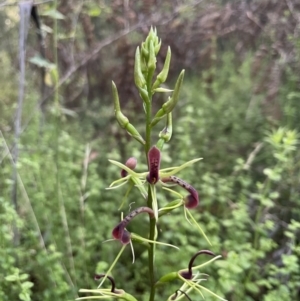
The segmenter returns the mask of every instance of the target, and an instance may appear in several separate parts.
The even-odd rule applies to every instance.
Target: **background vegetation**
[[[11,1],[0,4],[1,43],[0,148],[0,300],[75,300],[79,288],[95,287],[94,273],[106,271],[118,251],[120,245],[101,243],[111,237],[111,230],[119,219],[118,207],[123,195],[104,190],[119,174],[119,169],[108,164],[108,158],[124,161],[130,156],[135,156],[139,163],[138,168],[144,169],[142,152],[125,133],[120,132],[114,120],[110,84],[113,79],[118,87],[122,104],[127,114],[142,131],[142,121],[139,114],[143,109],[133,85],[133,66],[135,49],[148,32],[150,25],[156,26],[165,47],[160,52],[162,65],[168,44],[172,48],[171,78],[184,68],[186,72],[182,95],[177,111],[173,137],[162,160],[162,167],[169,162],[178,165],[191,158],[204,157],[201,163],[179,175],[199,189],[200,205],[196,217],[213,244],[212,250],[224,258],[203,273],[211,274],[206,286],[229,300],[259,301],[300,300],[300,200],[299,196],[300,168],[299,136],[300,126],[300,5],[297,0],[203,1],[138,1],[104,0],[82,1],[52,1],[37,5],[43,36],[42,45],[35,22],[28,25],[28,38],[26,44],[26,83],[22,114],[16,180],[13,175],[16,148],[14,127],[21,74],[19,68],[21,29],[27,26],[16,3]],[[179,270],[196,250],[209,248],[206,241],[182,222],[183,215],[171,213],[159,227],[162,240],[181,246],[179,253],[158,248],[157,261],[159,276],[172,271],[175,265]],[[136,263],[132,265],[130,251],[124,255],[114,272],[117,285],[136,295],[138,300],[147,300],[147,282],[145,250],[136,246]],[[160,292],[161,300],[175,290],[175,286]],[[143,223],[134,221],[136,227],[142,232]],[[158,108],[165,99],[156,99]],[[13,197],[16,182],[17,194]]]

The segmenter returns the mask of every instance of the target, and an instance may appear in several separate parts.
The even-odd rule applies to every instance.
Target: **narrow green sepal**
[[[134,77],[135,85],[139,88],[144,88],[146,85],[146,81],[144,76],[142,72],[141,63],[141,56],[139,47],[137,47],[135,55],[134,75]]]
[[[163,147],[165,143],[165,140],[161,138],[157,141],[156,146],[161,152],[163,149]]]
[[[153,92],[164,93],[169,93],[175,91],[173,90],[160,87],[155,89],[154,88]]]
[[[137,299],[131,295],[127,293],[125,293],[119,298],[121,299],[129,301],[137,301]]]
[[[146,241],[145,241],[143,237],[134,233],[131,232],[131,240],[134,241],[135,241],[141,244],[146,246],[147,248],[149,247],[149,243]]]
[[[166,109],[162,106],[163,107],[159,109],[152,121],[151,124],[152,127],[157,124],[160,120],[164,118],[167,113],[165,110]],[[167,102],[171,101],[171,97],[168,97],[168,101],[165,103],[169,103]]]
[[[184,75],[184,71],[183,69],[179,76],[176,83],[173,95],[170,97],[169,98],[167,102],[163,104],[162,108],[157,112],[151,123],[151,126],[153,126],[157,124],[164,116],[172,111],[176,105],[179,99],[179,94],[181,86],[183,81]]]
[[[169,273],[161,277],[159,280],[155,285],[155,286],[162,285],[169,282],[173,281],[177,279],[180,279],[178,275],[178,272],[172,272],[170,273]]]
[[[162,71],[158,74],[156,80],[153,85],[152,88],[152,90],[154,90],[160,86],[160,85],[166,81],[168,74],[170,65],[171,57],[171,51],[169,46],[168,49],[166,57]]]
[[[165,206],[161,208],[160,207],[159,214],[158,216],[160,217],[171,212],[172,211],[184,205],[184,201],[183,203],[182,199],[178,199],[180,200],[175,200],[169,203]]]
[[[115,112],[121,111],[119,99],[118,92],[117,88],[114,82],[112,80],[112,88],[113,98],[114,104],[115,114],[117,113]]]
[[[182,71],[179,76],[176,83],[175,87],[174,92],[170,100],[163,105],[164,110],[165,108],[166,113],[168,113],[172,111],[176,105],[179,99],[179,95],[180,91],[184,76],[185,70],[182,70]]]

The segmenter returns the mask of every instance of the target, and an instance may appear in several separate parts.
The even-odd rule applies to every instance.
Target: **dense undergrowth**
[[[162,160],[162,167],[171,161],[174,166],[195,157],[203,157],[203,161],[181,174],[187,181],[191,180],[199,192],[200,204],[196,214],[197,220],[212,242],[211,251],[222,254],[223,259],[203,272],[212,275],[206,286],[229,300],[262,301],[295,300],[299,299],[300,267],[299,153],[298,140],[299,122],[296,111],[299,105],[293,102],[300,94],[294,88],[294,77],[287,77],[280,96],[283,115],[281,120],[271,120],[262,113],[262,96],[252,94],[252,83],[250,66],[252,59],[250,54],[237,69],[231,56],[225,53],[213,84],[208,86],[200,76],[191,76],[185,81],[179,106],[174,114],[177,124],[173,138],[165,150]],[[20,158],[18,164],[18,214],[11,204],[11,184],[12,165],[10,148],[13,138],[9,128],[1,135],[0,214],[0,300],[72,300],[77,297],[79,287],[95,287],[93,275],[107,269],[119,247],[115,244],[102,244],[109,237],[114,221],[111,208],[119,205],[122,195],[105,190],[119,172],[118,168],[107,163],[109,158],[124,162],[128,156],[136,156],[142,171],[146,165],[142,160],[143,150],[134,145],[121,135],[116,142],[114,126],[110,122],[114,108],[106,106],[103,112],[100,98],[98,109],[93,118],[101,120],[102,127],[94,130],[94,120],[74,114],[66,114],[50,104],[45,123],[41,131],[38,112],[22,134],[20,144]],[[182,213],[171,213],[159,226],[159,235],[167,242],[181,246],[180,251],[167,256],[164,249],[157,248],[156,261],[162,275],[168,272],[170,267],[179,266],[198,250],[209,248],[205,239],[198,236],[182,221]],[[135,293],[139,301],[147,300],[147,277],[145,249],[136,247],[136,259],[133,267],[129,249],[122,255],[119,266],[115,268],[114,275],[118,275],[118,286]],[[28,91],[28,100],[24,110],[24,117],[31,114],[38,92],[32,86]],[[142,230],[144,225],[138,221],[134,221],[136,227]],[[159,291],[162,298],[172,290],[168,288],[168,292]],[[9,124],[9,114],[6,110],[5,123]],[[17,232],[20,241],[13,242]],[[7,93],[13,93],[7,85]],[[214,300],[209,295],[205,300]]]

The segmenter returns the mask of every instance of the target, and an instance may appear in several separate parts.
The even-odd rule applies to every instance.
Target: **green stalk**
[[[148,91],[149,97],[149,103],[146,103],[146,133],[145,142],[146,140],[145,147],[145,156],[146,154],[147,163],[149,163],[148,160],[148,153],[151,147],[151,129],[152,113],[151,115],[152,107],[152,101],[151,92],[149,93]]]
[[[150,294],[149,301],[154,301],[155,293],[155,273],[154,268],[155,248],[155,244],[150,243],[152,244],[149,244],[148,253],[149,274],[150,282]],[[155,232],[156,234],[156,219],[154,218],[150,218],[149,233],[149,240],[155,241],[156,237]],[[148,190],[148,199],[147,206],[151,208],[152,208],[152,198],[153,198],[150,187],[149,183]]]
[[[151,88],[152,78],[153,74],[147,77],[147,86],[149,101],[146,105],[146,135],[145,152],[147,160],[149,166],[148,157],[148,153],[151,147],[151,137],[152,105],[152,97]],[[154,269],[155,249],[155,244],[149,244],[148,253],[148,266],[149,270],[150,288],[150,292],[149,301],[154,301],[155,297],[155,273]],[[150,218],[149,231],[149,240],[155,241],[156,237],[156,218]],[[148,197],[147,206],[152,209],[153,205],[153,196],[151,190],[150,183],[148,186]]]

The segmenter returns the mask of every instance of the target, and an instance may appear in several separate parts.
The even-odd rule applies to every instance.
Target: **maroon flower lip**
[[[198,206],[199,202],[198,198],[196,198],[191,194],[189,195],[184,198],[185,206],[186,208],[191,209],[196,208]]]
[[[192,271],[193,264],[195,260],[199,255],[204,254],[212,256],[216,256],[215,255],[212,251],[208,250],[201,250],[194,254],[190,260],[188,267],[188,270],[182,270],[180,273],[181,276],[186,279],[192,279],[193,276]]]
[[[155,146],[154,146],[149,150],[148,155],[149,173],[147,176],[147,181],[151,184],[155,184],[158,182],[159,178],[160,160],[161,160],[160,155],[160,150]]]
[[[116,225],[112,231],[112,235],[114,239],[118,240],[123,244],[127,244],[130,242],[131,238],[130,232],[125,229],[129,222],[137,215],[141,213],[148,213],[151,218],[154,217],[154,212],[151,208],[147,207],[140,207],[130,212],[117,226]]]
[[[192,209],[197,207],[199,203],[199,199],[197,190],[192,186],[188,183],[181,179],[175,176],[169,176],[171,177],[166,177],[161,179],[162,183],[166,183],[170,182],[175,183],[182,187],[190,193],[189,195],[184,198],[185,203],[185,207],[189,209]]]

